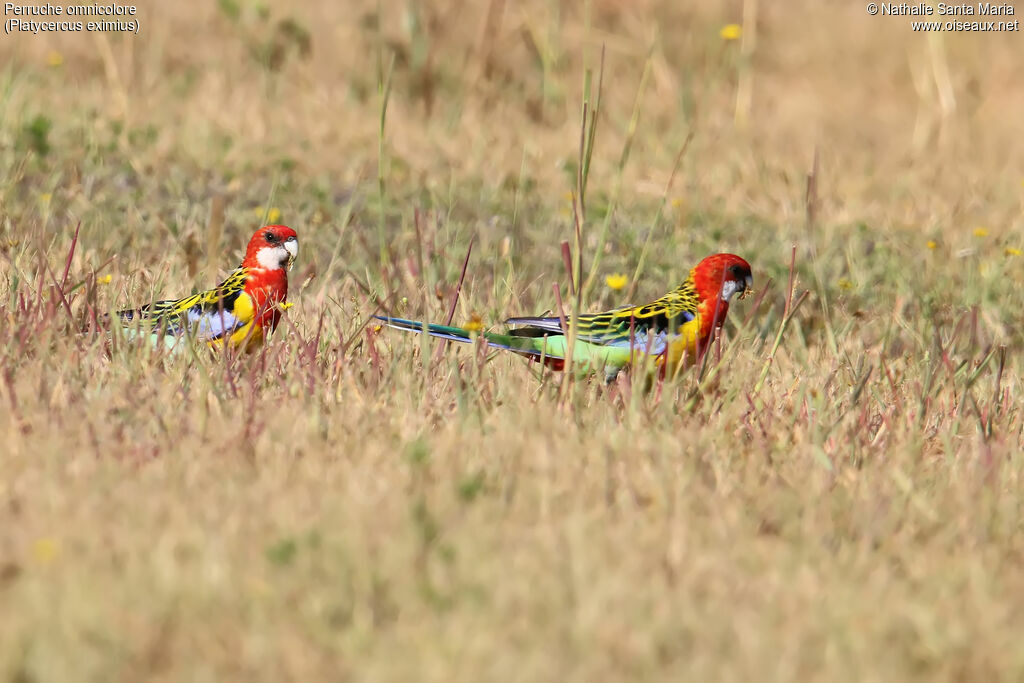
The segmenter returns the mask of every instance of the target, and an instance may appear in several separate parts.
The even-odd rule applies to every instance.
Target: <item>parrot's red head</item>
[[[242,266],[251,269],[258,269],[270,271],[283,269],[291,266],[297,254],[298,248],[297,233],[289,227],[281,225],[271,225],[263,227],[256,231],[249,242]]]
[[[753,287],[751,267],[747,261],[735,254],[720,253],[705,258],[690,272],[700,300],[707,302],[715,302],[720,298],[727,306],[732,296],[738,293],[742,299]]]

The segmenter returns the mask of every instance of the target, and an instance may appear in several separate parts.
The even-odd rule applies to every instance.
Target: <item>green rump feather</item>
[[[504,333],[488,331],[474,332],[459,327],[395,318],[375,316],[393,328],[416,333],[426,333],[434,337],[462,343],[472,343],[475,337],[480,337],[491,347],[503,349],[540,361],[555,369],[562,369],[568,352],[568,339],[560,332],[529,327]],[[620,369],[629,363],[634,350],[629,346],[612,346],[593,343],[578,338],[574,343],[573,360],[574,368],[580,373],[587,373],[597,369],[604,369],[607,375],[614,377]],[[642,353],[642,346],[636,345],[635,350]]]

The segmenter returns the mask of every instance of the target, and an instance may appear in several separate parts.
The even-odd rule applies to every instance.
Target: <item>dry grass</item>
[[[0,41],[0,396],[0,613],[0,674],[17,681],[178,679],[541,680],[1019,680],[1024,676],[1021,502],[1024,180],[1018,34],[949,35],[930,41],[899,19],[866,16],[860,3],[674,2],[392,2],[296,3],[146,3],[140,37],[19,36]],[[606,274],[642,272],[629,286],[637,300],[661,293],[710,251],[736,251],[751,260],[764,300],[735,306],[720,362],[647,395],[630,384],[560,383],[518,359],[450,348],[433,363],[434,344],[364,327],[378,300],[411,317],[445,317],[471,240],[476,240],[454,317],[491,322],[553,306],[552,283],[567,283],[559,242],[575,243],[571,195],[577,187],[584,73],[598,74],[602,45],[606,61],[582,233],[584,274],[601,254],[584,307],[619,304],[624,294],[603,287]],[[270,212],[299,231],[302,247],[286,324],[257,357],[156,357],[140,348],[105,351],[101,335],[78,335],[90,312],[210,284],[236,259],[246,236]],[[784,312],[792,244],[796,246],[796,294],[809,289],[768,365]],[[385,133],[380,145],[380,93],[393,58]],[[745,22],[742,40],[722,41],[719,29]],[[65,279],[64,268],[78,223],[82,229]]]

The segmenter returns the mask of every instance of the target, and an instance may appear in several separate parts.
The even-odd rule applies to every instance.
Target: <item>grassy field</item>
[[[629,1],[223,1],[139,5],[140,35],[85,33],[3,35],[0,46],[0,677],[10,681],[121,680],[828,680],[832,681],[1024,679],[1023,511],[1024,173],[1020,33],[926,35],[910,31],[909,18],[868,16],[862,3]],[[571,299],[561,243],[582,257],[585,310],[651,298],[669,290],[706,254],[732,250],[751,261],[760,296],[734,304],[718,360],[646,394],[637,375],[611,386],[544,373],[522,359],[448,347],[366,324],[380,310],[423,319],[487,323],[555,307],[554,286]],[[259,355],[162,357],[104,343],[89,314],[208,287],[237,263],[249,233],[268,219],[295,227],[302,243],[285,322]]]

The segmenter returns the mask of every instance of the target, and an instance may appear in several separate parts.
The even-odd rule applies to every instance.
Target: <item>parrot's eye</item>
[[[272,232],[267,231],[264,236],[267,242],[271,243],[275,243],[279,241],[276,235]]]
[[[738,278],[742,278],[742,270],[740,266],[736,264],[729,266],[729,271],[731,275]]]

